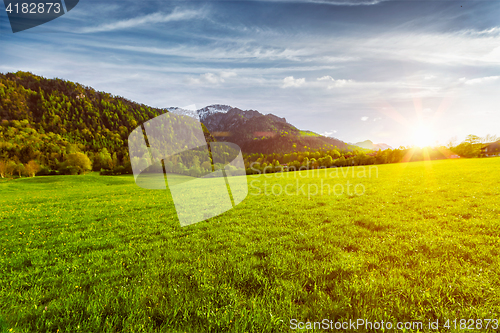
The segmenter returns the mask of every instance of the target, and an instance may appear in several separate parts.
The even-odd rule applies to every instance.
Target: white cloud
[[[83,28],[81,31],[83,33],[88,33],[103,32],[126,29],[132,28],[159,23],[163,23],[175,21],[190,20],[199,17],[203,15],[203,11],[186,10],[182,10],[174,9],[171,14],[160,13],[160,12],[147,15],[100,25],[99,26]]]
[[[305,83],[305,78],[294,79],[294,77],[292,76],[290,76],[283,79],[283,83],[282,88],[293,87],[299,87]]]
[[[333,130],[331,131],[327,131],[323,133],[320,134],[320,135],[328,137],[338,132],[336,131],[338,130]]]
[[[500,77],[500,76],[488,76],[490,77],[485,77],[468,80],[465,80],[465,78],[462,78],[458,81],[463,82],[467,85],[473,85],[485,83],[490,83],[495,81],[499,79]]]
[[[335,80],[333,85],[329,85],[328,88],[329,89],[331,89],[337,87],[342,87],[353,82],[352,80],[346,80],[340,79],[342,80]]]
[[[185,78],[185,82],[191,85],[196,85],[201,83],[201,82],[200,78],[196,78],[188,77],[190,78]]]
[[[365,121],[366,121],[370,118],[365,116],[360,118],[362,119],[360,120]]]
[[[222,82],[224,82],[224,80],[220,77],[212,73],[206,73],[199,76],[207,82],[216,84]]]
[[[330,81],[334,83],[327,86],[328,89],[332,89],[338,87],[342,87],[353,82],[353,80],[338,79],[336,80],[330,76],[325,76],[317,78],[318,81]]]

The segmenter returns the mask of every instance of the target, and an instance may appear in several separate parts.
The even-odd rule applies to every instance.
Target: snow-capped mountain
[[[196,111],[198,115],[201,122],[202,122],[209,116],[215,113],[226,113],[234,107],[227,105],[214,104],[216,105],[210,105]]]
[[[199,118],[198,114],[196,110],[192,110],[183,108],[176,107],[172,107],[167,109],[171,112],[178,115],[182,115],[191,117],[196,119],[199,120]]]
[[[183,108],[176,107],[168,108],[169,111],[177,114],[190,116],[199,119],[217,141],[224,142],[232,142],[240,146],[243,152],[248,153],[259,153],[292,152],[297,150],[297,147],[309,147],[306,149],[323,149],[327,146],[333,149],[336,147],[340,149],[347,148],[346,144],[338,139],[323,137],[319,135],[311,135],[305,131],[301,131],[294,126],[288,123],[286,119],[272,114],[263,114],[255,110],[242,110],[238,108],[227,105],[215,104],[194,111],[194,106],[191,108],[187,107]]]
[[[198,119],[203,123],[215,120],[215,119],[221,121],[220,117],[225,118],[225,114],[232,110],[232,113],[237,113],[242,115],[246,118],[251,118],[258,115],[264,115],[257,111],[251,110],[246,111],[227,105],[215,104],[196,110],[178,107],[171,107],[166,109],[170,110],[168,111],[176,114],[189,116]],[[272,114],[266,114],[265,116],[271,117],[277,121],[287,122],[285,118],[278,117]]]

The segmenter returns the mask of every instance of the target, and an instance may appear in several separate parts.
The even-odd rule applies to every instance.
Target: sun
[[[413,131],[413,144],[421,148],[430,146],[433,144],[434,140],[434,134],[431,128],[430,127],[425,125],[425,124],[420,123],[416,125]]]

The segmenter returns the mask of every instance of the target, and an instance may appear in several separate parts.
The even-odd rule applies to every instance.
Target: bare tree
[[[476,144],[481,142],[481,138],[476,135],[473,135],[471,134],[466,137],[465,142],[467,142],[471,144]]]
[[[449,149],[450,149],[456,146],[457,138],[455,135],[454,137],[453,137],[449,139],[447,145],[445,146]]]
[[[17,174],[18,172],[19,177],[21,177],[21,175],[25,173],[25,168],[23,164],[21,163],[19,163],[16,168]]]
[[[1,178],[5,178],[6,177],[7,169],[7,163],[6,165],[5,161],[0,160],[0,176]]]
[[[487,134],[485,137],[481,138],[482,143],[489,143],[498,141],[498,137],[495,135],[493,135]]]

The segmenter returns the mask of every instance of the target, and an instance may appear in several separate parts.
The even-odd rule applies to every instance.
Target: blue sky
[[[59,77],[156,107],[195,105],[199,108],[212,104],[227,104],[244,109],[252,109],[284,117],[297,127],[336,137],[349,143],[369,139],[377,143],[383,142],[396,147],[421,141],[446,143],[455,136],[459,142],[468,134],[500,134],[500,2],[496,1],[295,1],[108,1],[82,0],[74,9],[60,18],[29,30],[12,34],[5,11],[0,14],[0,72],[28,71],[48,78]]]

